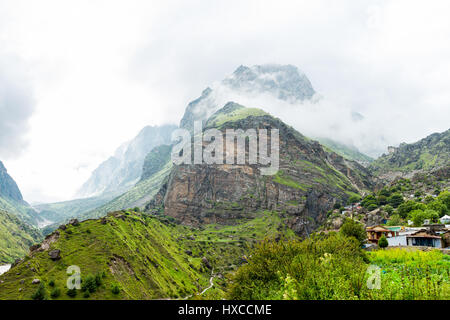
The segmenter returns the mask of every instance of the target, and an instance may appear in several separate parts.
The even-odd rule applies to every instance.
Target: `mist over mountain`
[[[307,76],[296,67],[291,65],[284,65],[268,64],[266,65],[257,65],[250,67],[242,65],[235,70],[234,73],[227,77],[219,84],[215,84],[210,88],[206,88],[198,99],[190,102],[180,123],[180,127],[192,130],[194,121],[205,120],[218,110],[228,101],[237,101],[231,98],[241,95],[255,98],[267,96],[291,103],[301,102],[310,99],[316,94]],[[228,95],[231,99],[226,99]]]
[[[295,66],[291,65],[266,64],[249,67],[241,65],[230,75],[221,81],[212,84],[203,91],[201,96],[189,103],[180,123],[180,127],[192,130],[194,121],[200,120],[204,121],[229,101],[234,101],[250,108],[259,108],[279,118],[296,129],[308,136],[330,139],[342,145],[346,145],[372,157],[377,157],[384,151],[389,141],[398,138],[392,136],[385,130],[380,130],[380,122],[379,117],[369,116],[349,105],[343,97],[326,97],[316,91],[307,76]]]
[[[170,143],[171,139],[171,133],[176,129],[176,125],[164,125],[162,126],[148,126],[142,129],[138,135],[132,140],[120,146],[116,151],[114,155],[101,164],[92,174],[88,181],[86,181],[76,194],[76,197],[81,198],[93,197],[108,194],[119,195],[134,186],[140,180],[142,173],[145,158],[152,149],[157,146]]]

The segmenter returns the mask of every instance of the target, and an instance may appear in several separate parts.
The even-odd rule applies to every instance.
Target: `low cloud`
[[[31,87],[28,82],[26,74],[20,62],[17,58],[6,56],[0,56],[0,158],[5,159],[18,157],[27,145],[26,135],[29,128],[29,119],[35,108],[35,104]]]

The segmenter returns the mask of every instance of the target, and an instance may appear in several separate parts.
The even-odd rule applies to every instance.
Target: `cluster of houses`
[[[379,225],[366,228],[367,237],[370,244],[377,245],[379,240],[384,235],[387,239],[389,247],[398,246],[418,246],[438,248],[450,248],[450,226],[443,224],[427,224],[422,227],[418,228],[399,226],[383,226]]]

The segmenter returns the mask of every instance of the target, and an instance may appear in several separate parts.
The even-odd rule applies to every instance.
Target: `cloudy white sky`
[[[97,165],[108,157],[121,143],[134,137],[144,125],[178,123],[188,102],[198,96],[205,87],[231,73],[240,65],[272,63],[297,65],[308,76],[316,90],[330,101],[337,100],[364,114],[380,119],[379,132],[386,132],[386,145],[415,141],[433,132],[446,130],[450,121],[450,2],[445,0],[419,1],[408,0],[376,1],[363,0],[317,1],[229,1],[128,1],[0,0],[0,157],[28,200],[42,202],[69,199]]]

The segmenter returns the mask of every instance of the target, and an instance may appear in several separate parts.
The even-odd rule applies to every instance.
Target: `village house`
[[[443,238],[439,235],[429,230],[421,230],[419,231],[414,233],[410,235],[406,236],[407,244],[409,246],[424,246],[438,248],[444,248],[445,246]]]
[[[369,242],[374,244],[378,244],[378,242],[382,235],[385,235],[386,238],[394,237],[398,235],[399,230],[391,230],[387,228],[380,225],[376,225],[378,226],[368,227],[366,229],[367,237]]]

